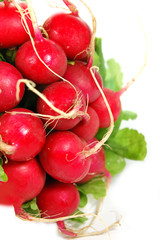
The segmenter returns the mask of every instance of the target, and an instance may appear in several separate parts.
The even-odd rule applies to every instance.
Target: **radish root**
[[[0,152],[4,153],[5,154],[10,155],[14,153],[15,151],[15,146],[10,145],[4,142],[3,143],[2,137],[0,134]]]
[[[67,112],[64,112],[61,110],[55,107],[44,95],[35,88],[36,84],[32,81],[25,79],[19,79],[17,83],[16,99],[18,100],[19,99],[20,85],[22,83],[26,84],[26,85],[29,89],[30,90],[38,96],[53,110],[60,115],[56,116],[54,116],[41,114],[35,113],[25,113],[21,112],[21,114],[25,114],[36,115],[44,119],[55,120],[62,119],[60,118],[71,119],[71,118],[73,119],[77,117],[78,116],[82,116],[89,115],[85,112],[81,111],[78,110],[81,108],[81,96],[78,94],[74,104],[70,109],[67,109],[71,111]],[[13,114],[17,113],[19,112],[15,112]],[[71,109],[72,108],[74,109]]]

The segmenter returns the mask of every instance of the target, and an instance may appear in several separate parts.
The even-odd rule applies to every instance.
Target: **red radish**
[[[78,207],[80,199],[79,193],[76,187],[71,183],[63,183],[56,181],[52,181],[47,183],[43,189],[37,197],[37,204],[41,212],[41,217],[44,218],[50,219],[68,216],[74,213]]]
[[[96,84],[90,71],[90,62],[87,64],[81,61],[74,61],[76,62],[72,65],[73,64],[68,64],[67,70],[64,75],[65,80],[66,79],[74,85],[79,87],[79,88],[83,93],[85,97],[86,101],[88,98],[89,102],[90,103],[91,103],[97,99],[100,95],[100,92]],[[103,83],[101,76],[97,70],[95,69],[93,69],[93,73],[95,74],[95,77],[101,88]]]
[[[42,150],[39,155],[40,159],[41,162],[43,167],[48,174],[57,180],[66,183],[72,183],[80,181],[88,173],[90,166],[90,158],[83,159],[83,152],[85,149],[85,143],[83,139],[83,141],[75,134],[71,132],[67,131],[60,131],[58,132],[54,132],[47,136],[46,142]]]
[[[97,153],[91,155],[91,165],[88,174],[80,181],[77,183],[85,183],[87,182],[96,176],[106,176],[110,181],[111,179],[111,175],[105,167],[105,152],[102,146]],[[98,141],[96,138],[91,139],[93,140],[88,141],[88,146],[89,144],[90,149],[95,146]]]
[[[38,207],[42,213],[41,212],[41,217],[47,219],[51,219],[63,217],[68,216],[74,213],[78,207],[79,206],[80,198],[79,193],[77,189],[73,184],[69,183],[63,183],[55,181],[51,181],[53,182],[48,182],[40,193],[37,197],[37,203]],[[64,234],[72,236],[76,236],[75,234],[65,229],[64,221],[57,222],[59,228]]]
[[[14,109],[7,113],[4,113],[0,118],[0,150],[1,152],[6,154],[8,159],[10,160],[21,161],[26,161],[31,159],[37,155],[41,150],[45,142],[46,136],[42,121],[36,116],[31,115],[33,112],[27,109],[23,108],[16,108],[18,109]]]
[[[72,129],[70,130],[79,136],[80,137],[87,141],[88,141],[94,137],[98,131],[99,127],[99,119],[97,114],[95,110],[89,106],[87,110],[88,116],[89,114],[89,119],[84,119],[77,125]]]
[[[82,20],[78,15],[78,13],[79,12],[67,14],[65,13],[57,13],[49,17],[45,22],[43,26],[47,32],[49,36],[49,40],[50,39],[56,42],[62,46],[66,54],[69,59],[82,59],[86,58],[89,54],[89,47],[91,39],[91,34],[92,36],[91,30],[87,23]]]
[[[36,159],[33,159],[27,162],[15,162],[10,161],[6,164],[3,165],[4,170],[8,177],[8,181],[6,182],[0,182],[0,204],[11,205],[15,206],[14,207],[15,211],[16,214],[20,214],[22,210],[21,207],[23,203],[32,199],[38,195],[44,186],[46,177],[45,171],[44,171],[39,163]]]
[[[53,105],[64,112],[69,112],[74,107],[76,100],[79,99],[79,101],[78,105],[80,106],[80,110],[83,111],[85,110],[85,102],[84,97],[81,92],[80,90],[76,89],[73,88],[69,83],[61,81],[55,83],[53,83],[47,86],[42,93]],[[73,119],[65,119],[63,118],[59,120],[55,120],[55,121],[51,119],[48,123],[50,128],[54,128],[57,130],[68,130],[72,128],[78,124],[82,118],[83,117],[77,117]],[[38,113],[47,115],[56,116],[59,114],[50,108],[40,97],[37,103],[37,109]],[[77,97],[77,92],[78,93],[78,99]]]
[[[0,102],[0,112],[3,112],[13,108],[19,103],[23,96],[24,92],[24,84],[22,83],[20,84],[19,101],[17,101],[16,96],[16,86],[19,79],[22,79],[22,75],[21,74],[15,67],[8,63],[0,61]]]
[[[120,97],[122,93],[127,89],[125,88],[124,88],[117,92],[115,92],[112,90],[107,88],[103,88],[103,91],[111,109],[114,119],[114,121],[116,121],[120,114],[121,110],[121,104]],[[91,107],[97,112],[100,122],[100,128],[105,128],[110,126],[110,118],[108,110],[106,105],[103,99],[102,95],[100,95],[98,99],[92,103],[91,102]]]
[[[66,70],[67,64],[67,58],[65,53],[60,45],[51,40],[44,38],[43,37],[39,28],[34,12],[30,3],[29,1],[29,9],[34,30],[34,36],[35,34],[34,42],[32,38],[31,39],[31,40],[22,45],[17,52],[15,60],[15,64],[25,78],[27,78],[39,84],[48,84],[56,81],[60,78],[62,77]],[[24,26],[28,27],[26,21]],[[21,12],[22,18],[25,15]]]
[[[29,36],[25,29],[24,28],[20,13],[17,10],[17,9],[12,2],[5,0],[2,2],[0,2],[0,48],[9,48],[20,45],[29,40]],[[33,35],[33,30],[32,23],[30,19],[28,12],[25,16],[27,23],[32,35]],[[23,11],[26,11],[28,6],[27,5],[27,4],[23,2],[18,2],[19,6],[21,7]]]
[[[48,84],[56,81],[60,78],[57,76],[48,69],[39,59],[36,54],[34,49],[33,48],[31,41],[27,42],[21,46],[17,52],[15,60],[15,64],[24,77],[33,81],[38,84]],[[35,38],[35,47],[40,57],[45,64],[53,71],[57,74],[61,76],[65,73],[67,66],[67,59],[65,54],[63,50],[59,45],[52,41],[41,37],[41,39],[40,40]]]

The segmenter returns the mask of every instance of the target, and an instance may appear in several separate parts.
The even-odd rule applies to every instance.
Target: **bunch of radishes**
[[[22,204],[36,197],[38,206],[42,218],[57,219],[71,215],[77,210],[80,202],[80,195],[76,184],[84,184],[96,176],[112,178],[105,166],[105,153],[102,145],[109,136],[103,141],[98,141],[95,137],[100,128],[110,128],[110,135],[113,129],[113,123],[119,118],[121,111],[120,95],[124,92],[126,88],[116,92],[103,86],[103,80],[97,69],[93,67],[94,47],[94,35],[90,28],[84,20],[80,18],[77,8],[67,0],[62,0],[70,10],[70,13],[63,12],[54,14],[47,19],[43,25],[43,31],[39,28],[34,14],[29,3],[5,0],[0,3],[0,114],[0,151],[1,155],[0,190],[0,204],[13,205],[17,215],[27,219],[32,219],[30,215],[22,209]],[[59,229],[64,233],[73,236],[77,235],[65,229],[64,222],[58,220]],[[27,90],[26,84],[31,91]]]

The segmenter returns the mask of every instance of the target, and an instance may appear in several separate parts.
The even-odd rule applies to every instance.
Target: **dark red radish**
[[[48,34],[50,39],[56,42],[62,46],[68,58],[73,60],[78,59],[83,59],[89,56],[89,47],[91,39],[91,34],[92,36],[91,30],[87,23],[77,15],[77,16],[73,13],[57,13],[52,15],[47,19],[43,25]]]
[[[80,139],[77,135],[69,131],[57,131],[47,136],[45,145],[39,155],[41,163],[46,172],[51,176],[57,180],[66,183],[72,183],[77,182],[84,178],[87,174],[89,170],[90,166],[90,158],[83,158],[83,152],[86,148],[85,142]]]
[[[22,73],[23,77],[31,80],[38,84],[48,84],[56,81],[59,80],[59,77],[63,76],[66,70],[67,66],[67,58],[62,48],[56,43],[48,39],[47,39],[40,37],[40,39],[35,38],[35,47],[37,52],[41,59],[44,63],[41,62],[36,53],[32,45],[32,41],[28,41],[21,46],[17,52],[15,60],[15,64],[18,69]],[[59,76],[55,75],[52,71],[59,75]],[[46,63],[47,67],[43,64]],[[51,71],[48,69],[49,67]]]
[[[91,163],[89,171],[87,175],[80,181],[78,183],[82,184],[87,182],[92,179],[96,176],[106,176],[110,181],[111,179],[111,175],[105,167],[105,152],[102,146],[97,153],[91,155]],[[93,139],[87,142],[90,149],[95,146],[98,141],[96,138],[93,138]]]
[[[21,83],[20,85],[19,100],[16,99],[16,89],[17,83],[19,79],[22,79],[22,75],[21,74],[15,67],[8,63],[0,61],[0,110],[1,114],[3,112],[11,109],[18,105],[18,104],[22,98],[24,93],[24,83]]]
[[[113,115],[114,121],[116,121],[120,114],[121,110],[121,103],[120,98],[121,94],[127,89],[124,88],[117,92],[115,92],[112,90],[107,88],[103,88],[103,91],[106,98],[108,102],[111,109]],[[110,116],[106,105],[102,96],[101,94],[98,99],[92,103],[91,104],[90,106],[97,112],[100,122],[100,128],[105,128],[110,126]]]
[[[17,9],[17,7],[11,2],[13,1],[9,1],[5,0],[7,1],[0,2],[0,48],[10,48],[16,46],[18,46],[29,40],[29,36],[24,27],[24,25],[20,14]],[[28,5],[24,2],[18,2],[18,5],[23,9],[21,10],[26,11],[25,18],[29,28],[32,35],[34,35],[33,30],[32,22],[31,22],[29,14],[27,12]]]
[[[0,150],[1,152],[6,154],[6,155],[9,160],[20,161],[26,161],[31,159],[37,155],[41,150],[45,142],[46,136],[45,130],[42,121],[37,116],[33,116],[33,112],[27,109],[23,108],[19,108],[11,110],[8,113],[4,113],[1,117],[0,115]]]
[[[72,110],[77,100],[79,101],[78,105],[80,111],[84,111],[86,106],[83,94],[81,92],[78,88],[75,88],[68,83],[67,82],[59,81],[60,82],[53,83],[47,86],[42,93],[50,102],[53,105],[64,112],[68,112]],[[58,120],[50,119],[48,122],[48,126],[57,130],[68,130],[72,128],[78,124],[82,118],[82,116],[78,116],[80,117],[76,117],[73,119],[66,119],[62,118]],[[39,98],[37,104],[37,109],[38,113],[48,115],[54,116],[58,116],[60,114],[56,113],[53,109],[51,109],[43,99]],[[77,95],[78,92],[78,97]]]
[[[74,85],[79,87],[79,88],[83,93],[87,102],[88,99],[90,104],[91,103],[95,101],[100,95],[100,92],[96,84],[90,71],[90,61],[88,65],[84,62],[80,61],[75,61],[75,63],[73,64],[68,64],[67,69],[64,75],[65,80],[66,79]],[[100,85],[101,88],[103,84],[102,78],[99,72],[95,69],[92,70],[99,85]]]
[[[0,204],[9,205],[13,205],[15,210],[16,215],[17,214],[21,214],[22,210],[21,207],[24,202],[31,200],[39,194],[43,188],[45,184],[46,174],[44,170],[42,168],[39,162],[35,159],[31,159],[30,161],[24,162],[18,162],[10,161],[6,164],[3,164],[3,166],[4,170],[8,177],[8,181],[6,182],[0,182]]]
[[[97,114],[95,110],[89,106],[88,107],[87,112],[89,116],[89,118],[84,119],[77,125],[72,129],[70,130],[79,136],[80,137],[87,141],[91,140],[96,134],[98,132],[99,126],[99,119]]]

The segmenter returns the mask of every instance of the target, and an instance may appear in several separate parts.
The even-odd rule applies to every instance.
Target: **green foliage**
[[[123,73],[121,72],[121,68],[119,64],[113,59],[109,59],[107,62],[107,66],[108,66],[106,70],[106,78],[104,80],[104,87],[106,87],[113,90],[113,91],[117,91],[121,89],[123,85]]]
[[[147,148],[145,139],[143,134],[139,133],[138,132],[137,130],[126,128],[119,130],[114,138],[108,141],[108,144],[112,150],[114,152],[122,157],[129,159],[136,160],[144,160],[146,156],[147,152]],[[107,148],[106,145],[105,148]]]
[[[13,65],[15,64],[15,59],[17,51],[17,49],[15,48],[11,49],[7,49],[5,53],[5,57],[8,63],[9,63]]]
[[[124,169],[126,165],[126,163],[125,159],[120,156],[109,150],[106,150],[105,153],[106,159],[105,166],[107,170],[111,173],[112,177],[114,177],[114,175],[121,173]]]
[[[5,172],[4,171],[3,166],[2,168],[3,162],[3,160],[0,156],[0,182],[7,182],[8,180],[8,178]]]
[[[86,195],[88,194],[92,194],[94,198],[98,200],[99,199],[103,197],[105,197],[106,193],[106,187],[105,182],[101,179],[97,178],[93,178],[93,179],[86,183],[77,185],[78,190],[82,193]]]
[[[2,53],[0,51],[0,61],[6,61]]]
[[[130,120],[135,120],[137,118],[137,114],[135,112],[129,111],[123,111],[121,115],[121,119],[123,120],[127,120],[125,121]]]
[[[79,208],[82,208],[86,206],[88,202],[88,200],[87,195],[82,192],[78,192],[80,193],[80,199]]]
[[[126,121],[131,119],[132,120],[136,119],[137,118],[137,114],[131,111],[122,111],[119,117],[115,122],[114,124],[114,128],[111,135],[110,135],[109,139],[110,139],[114,138],[118,131],[120,127],[122,120],[126,120]],[[108,130],[108,128],[100,128],[97,134],[96,133],[96,138],[99,140],[101,140]]]
[[[78,217],[72,218],[69,220],[74,221],[79,223],[83,223],[88,220],[88,218],[84,216],[85,217]],[[80,210],[78,208],[74,213],[73,215],[80,215],[85,213]]]
[[[106,69],[105,62],[102,49],[102,39],[100,38],[96,38],[95,41],[95,52],[94,61],[94,65],[95,65],[99,67],[99,71],[101,75],[103,80],[105,80],[106,76]]]
[[[40,217],[40,211],[38,207],[36,202],[36,198],[32,199],[32,200],[27,202],[22,205],[22,207],[26,212],[35,217],[41,218]]]

